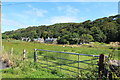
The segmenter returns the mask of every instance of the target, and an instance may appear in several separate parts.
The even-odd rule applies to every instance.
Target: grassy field
[[[27,42],[16,40],[3,40],[4,51],[3,52],[3,57],[10,60],[13,67],[6,69],[2,70],[2,77],[5,78],[56,78],[71,77],[71,74],[74,75],[71,73],[64,70],[60,71],[62,70],[53,67],[53,68],[51,67],[52,70],[48,70],[44,68],[41,67],[42,64],[36,63],[34,63],[33,57],[34,49],[39,49],[50,50],[66,52],[72,52],[82,54],[100,55],[101,54],[109,55],[109,53],[114,53],[115,55],[114,59],[118,59],[118,51],[120,50],[116,50],[113,52],[114,47],[112,47],[108,44],[100,43],[96,42],[89,45],[86,44],[77,46],[71,45],[63,45],[51,44],[47,44],[31,42]],[[61,56],[56,53],[45,52],[41,51],[43,52],[38,52],[38,54],[42,54],[41,53],[45,55],[46,54],[52,56],[59,56],[57,57]],[[77,56],[69,55],[63,55],[62,57],[73,60],[76,60],[77,58]],[[84,71],[85,75],[84,73],[83,75],[83,71],[81,71],[81,76],[88,77],[94,76],[90,72]],[[23,62],[23,49],[25,49],[27,51],[26,56],[27,57]],[[80,60],[92,59],[92,57],[82,56],[80,56]],[[89,66],[84,64],[80,63],[80,67],[85,68],[89,67],[89,68],[93,69],[93,66],[90,67]],[[70,68],[66,66],[63,65],[60,67],[64,68],[71,69],[69,70],[77,71],[77,69]],[[45,59],[44,57],[40,57],[40,62],[45,63]],[[48,59],[55,62],[60,62],[60,60],[54,59]],[[10,54],[11,50],[12,47],[13,49],[13,53],[12,55]],[[54,65],[53,63],[49,62],[49,64]],[[74,64],[74,66],[77,66],[79,64]],[[68,62],[66,61],[62,61],[66,63]],[[72,63],[71,66],[73,65]]]

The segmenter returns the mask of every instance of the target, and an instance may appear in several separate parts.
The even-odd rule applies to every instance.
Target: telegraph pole
[[[1,22],[2,24],[1,17],[1,13],[2,15],[1,11],[1,7],[2,5],[1,0],[0,1],[0,58],[2,54],[2,39],[1,26]],[[2,63],[0,61],[0,70],[2,67]],[[0,80],[2,79],[1,73],[2,74],[0,71]]]
[[[120,18],[120,0],[118,3],[118,18]]]
[[[2,3],[1,0],[0,1],[0,54],[2,54],[2,34],[1,29],[2,31],[1,27],[2,29],[1,25],[2,27],[2,18],[1,20],[2,16],[1,18],[2,14],[2,10],[1,12]]]

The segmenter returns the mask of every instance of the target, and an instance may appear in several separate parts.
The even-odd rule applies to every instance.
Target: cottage
[[[51,38],[47,37],[49,38],[45,39],[45,43],[55,43],[56,45],[57,42],[57,38]]]
[[[33,39],[33,41],[37,42],[44,43],[44,38],[36,38],[38,39]]]
[[[29,38],[22,37],[21,40],[24,41],[30,42],[32,40],[28,37]]]

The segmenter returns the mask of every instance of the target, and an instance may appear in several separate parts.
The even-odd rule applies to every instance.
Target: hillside
[[[97,19],[93,21],[89,20],[86,21],[81,23],[59,23],[47,26],[46,25],[36,26],[32,26],[27,28],[15,30],[16,31],[8,31],[3,33],[3,37],[1,38],[6,39],[7,39],[11,38],[19,40],[22,38],[20,37],[26,37],[26,38],[28,37],[32,39],[42,37],[40,38],[44,38],[44,39],[48,37],[58,38],[58,40],[57,40],[59,44],[79,44],[81,42],[88,42],[92,41],[103,42],[107,42],[105,43],[111,42],[120,41],[119,36],[120,38],[120,18],[119,20],[118,15],[114,15],[116,16],[111,16]]]

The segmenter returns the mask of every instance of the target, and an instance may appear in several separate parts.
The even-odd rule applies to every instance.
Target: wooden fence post
[[[80,76],[80,68],[79,70],[80,66],[80,61],[79,63],[80,59],[80,55],[78,55],[78,79]]]
[[[113,73],[109,72],[108,79],[111,80],[112,80],[112,74]]]
[[[26,57],[26,50],[24,48],[23,53],[23,61]]]
[[[2,48],[2,51],[4,51],[4,45]]]
[[[38,61],[37,60],[36,58],[37,56],[37,52],[36,51],[38,50],[34,49],[34,62]]]
[[[12,47],[10,53],[12,56],[13,52],[13,48]]]
[[[98,74],[100,79],[103,78],[104,75],[107,79],[107,71],[105,67],[105,55],[104,54],[100,54],[98,66],[99,66],[99,69]]]

